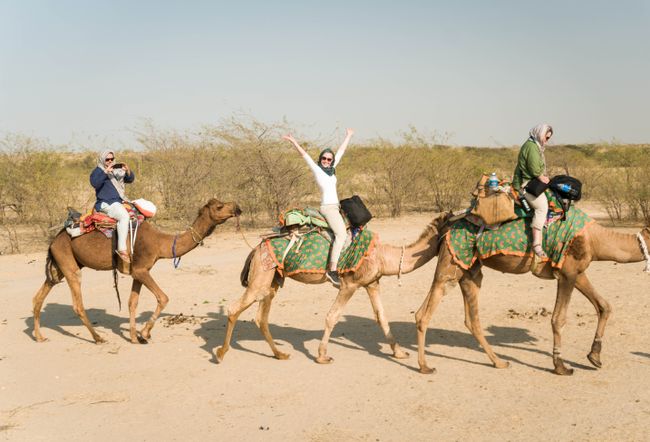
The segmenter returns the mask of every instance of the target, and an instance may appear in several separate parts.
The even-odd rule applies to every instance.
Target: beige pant
[[[117,220],[117,244],[118,251],[127,251],[127,238],[129,226],[129,214],[121,202],[116,202],[109,205],[108,203],[102,202],[100,207],[100,211]]]
[[[534,209],[534,215],[532,221],[532,228],[537,229],[541,231],[543,228],[545,223],[548,210],[548,201],[545,193],[541,193],[540,195],[536,197],[533,195],[528,193],[524,193],[524,197],[528,202],[530,206]]]
[[[345,224],[339,210],[339,205],[337,204],[320,205],[320,211],[327,221],[335,236],[330,255],[330,270],[336,270],[339,257],[345,242],[347,234]]]

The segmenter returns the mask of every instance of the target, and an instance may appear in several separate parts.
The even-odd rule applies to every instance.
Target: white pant
[[[541,231],[543,228],[545,223],[548,210],[548,201],[546,196],[543,191],[539,196],[535,197],[534,195],[528,193],[524,193],[524,197],[528,202],[530,206],[534,209],[534,215],[532,221],[532,228],[537,229]]]
[[[339,257],[345,242],[347,234],[345,224],[339,210],[339,205],[337,204],[320,205],[320,211],[327,221],[335,236],[334,243],[333,241],[330,257],[330,270],[336,270]]]
[[[127,240],[129,217],[128,212],[120,202],[116,202],[109,205],[103,201],[100,206],[100,211],[117,220],[117,227],[118,251],[127,251]]]

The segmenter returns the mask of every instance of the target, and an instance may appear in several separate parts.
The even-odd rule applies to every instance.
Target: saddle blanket
[[[532,217],[518,219],[501,224],[498,229],[483,229],[465,219],[458,220],[451,228],[446,238],[446,244],[455,262],[464,269],[469,269],[477,259],[481,260],[497,254],[523,256],[532,255],[532,232],[531,227]],[[584,229],[594,221],[580,209],[572,206],[567,213],[565,220],[558,220],[548,225],[544,228],[542,247],[549,258],[554,268],[561,268],[564,262],[566,252],[572,240],[583,233]]]
[[[289,236],[266,239],[264,243],[280,274],[284,276],[300,273],[325,273],[331,244],[329,238],[319,231],[315,230],[296,238],[288,251],[287,250],[292,240]],[[370,254],[379,240],[378,235],[365,229],[354,236],[350,245],[341,252],[337,267],[339,273],[352,272],[359,268],[364,258]]]

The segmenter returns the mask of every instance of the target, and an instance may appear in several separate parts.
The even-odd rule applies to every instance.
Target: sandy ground
[[[222,364],[215,364],[213,350],[223,342],[227,304],[242,294],[238,275],[249,249],[233,229],[217,230],[204,246],[185,256],[178,271],[170,261],[159,261],[152,273],[171,299],[147,346],[128,343],[128,310],[118,310],[110,272],[83,271],[84,302],[91,320],[108,343],[96,346],[72,309],[67,284],[57,285],[47,299],[42,316],[43,332],[49,341],[41,344],[34,342],[31,299],[43,280],[45,252],[0,257],[0,440],[186,440],[209,439],[302,440],[642,440],[650,435],[650,338],[648,334],[650,276],[642,273],[643,264],[593,263],[589,271],[593,283],[615,308],[603,343],[603,368],[597,371],[586,359],[597,321],[593,307],[576,291],[564,330],[563,355],[576,372],[571,378],[552,375],[550,316],[543,311],[554,308],[555,283],[530,276],[511,276],[486,269],[480,307],[483,327],[497,354],[512,363],[509,369],[496,370],[463,325],[463,302],[458,287],[448,290],[429,327],[427,356],[438,373],[424,376],[417,372],[415,314],[430,287],[436,260],[403,278],[401,288],[394,277],[382,279],[382,298],[394,335],[412,355],[408,360],[394,360],[373,315],[364,291],[356,292],[334,332],[328,349],[335,362],[325,367],[314,362],[326,314],[337,292],[330,285],[305,286],[289,280],[279,293],[271,311],[271,331],[281,350],[292,353],[288,361],[276,361],[252,320],[256,305],[243,314],[235,330],[234,345]],[[371,227],[385,243],[406,244],[416,239],[431,218],[430,214],[394,220],[372,220]],[[154,308],[153,296],[143,288],[139,310],[140,325]],[[125,304],[131,279],[121,276],[120,286]],[[181,314],[193,320],[170,325],[170,318]],[[252,242],[258,231],[246,233]]]

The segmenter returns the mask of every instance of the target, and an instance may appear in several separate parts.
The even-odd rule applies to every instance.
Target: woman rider
[[[538,197],[528,193],[524,189],[528,182],[536,178],[545,184],[549,184],[549,179],[546,173],[546,163],[544,153],[546,144],[553,135],[553,130],[551,126],[547,124],[539,124],[530,130],[528,139],[522,146],[519,153],[516,167],[514,172],[512,186],[522,194],[534,211],[532,223],[533,251],[539,258],[547,258],[542,248],[542,234],[548,209],[548,201],[543,191]]]
[[[299,144],[291,134],[285,135],[283,138],[291,142],[307,163],[313,173],[321,192],[321,200],[320,211],[327,221],[335,236],[330,255],[329,266],[326,276],[337,288],[340,284],[337,269],[338,260],[346,238],[346,227],[339,210],[339,201],[336,188],[337,180],[335,169],[339,163],[354,133],[353,129],[347,128],[345,138],[335,154],[331,149],[327,148],[320,152],[317,165]]]
[[[117,220],[117,237],[118,241],[117,252],[121,259],[126,263],[130,263],[130,258],[127,249],[127,235],[128,231],[129,215],[122,202],[126,200],[125,193],[125,183],[132,183],[135,179],[135,175],[125,163],[116,164],[114,151],[110,150],[105,150],[99,155],[97,166],[90,175],[90,183],[95,188],[96,194],[95,210],[104,213],[110,217]]]

